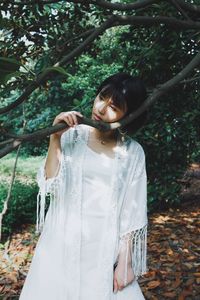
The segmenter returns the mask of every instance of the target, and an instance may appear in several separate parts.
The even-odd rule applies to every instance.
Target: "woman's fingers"
[[[83,115],[79,112],[75,111],[70,111],[68,112],[62,112],[58,115],[55,118],[53,122],[53,126],[54,125],[61,123],[62,121],[66,122],[69,127],[73,127],[73,126],[78,124],[79,123],[77,117],[81,117],[82,119]],[[59,137],[61,137],[62,134],[70,128],[66,128],[54,134],[54,136]]]
[[[83,116],[80,112],[74,111],[72,112],[74,113],[80,117],[84,117]]]
[[[74,124],[74,122],[72,117],[69,113],[66,117],[65,115],[63,119],[69,126],[73,126]]]
[[[118,289],[118,284],[116,278],[114,278],[114,293],[117,293]]]
[[[118,289],[120,291],[124,289],[128,284],[132,283],[135,278],[132,267],[128,267],[127,269],[126,276],[127,274],[126,286],[124,283],[124,275],[125,277],[124,270],[124,264],[122,264],[118,263],[115,269],[114,274],[114,280],[116,280]]]
[[[53,125],[60,123],[61,121],[65,121],[68,125],[69,126],[73,126],[78,124],[78,121],[77,116],[79,117],[83,117],[83,115],[79,112],[73,111],[69,111],[71,112],[63,112],[61,113],[57,116],[56,117],[53,123]]]
[[[122,285],[118,284],[118,289],[121,291],[124,287],[124,285]]]
[[[75,111],[72,111],[71,114],[72,117],[75,125],[79,124],[78,123],[78,121],[77,116],[82,117],[84,116],[80,113]]]
[[[116,278],[114,278],[114,293],[117,293],[117,291],[121,291],[124,287],[124,285],[122,285],[118,282]]]
[[[77,125],[78,124],[77,115],[74,113],[72,113],[71,116],[75,125]]]

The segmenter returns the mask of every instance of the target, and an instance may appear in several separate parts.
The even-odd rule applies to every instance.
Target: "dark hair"
[[[97,90],[97,95],[104,98],[111,98],[115,105],[123,109],[127,103],[127,111],[125,116],[138,109],[142,104],[145,100],[147,95],[146,88],[143,80],[136,76],[132,76],[124,72],[120,72],[113,75],[105,79],[101,84]],[[133,134],[142,127],[145,123],[147,119],[147,110],[139,116],[129,124],[123,127],[123,131],[127,132],[128,135]]]

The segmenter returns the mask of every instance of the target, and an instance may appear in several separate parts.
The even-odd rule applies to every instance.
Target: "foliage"
[[[16,71],[20,70],[19,69],[21,64],[14,59],[2,57],[0,57],[0,84],[6,82],[11,78],[14,76],[14,77],[18,76],[16,75],[21,73]]]
[[[23,183],[19,181],[16,181],[13,188],[9,206],[6,214],[3,221],[3,234],[9,234],[16,228],[25,223],[35,223],[36,201],[37,192],[37,188],[36,184],[31,184]],[[6,198],[7,190],[8,186],[4,183],[0,183],[0,197],[2,200]],[[0,210],[2,210],[2,201],[0,204]]]
[[[36,219],[36,207],[38,187],[35,180],[37,171],[44,157],[19,157],[18,166],[16,172],[16,179],[14,182],[12,190],[11,197],[8,203],[8,210],[6,214],[3,219],[3,233],[7,235],[13,231],[17,227],[25,223],[35,223]],[[3,203],[7,196],[7,193],[15,157],[13,155],[9,155],[1,160],[0,171],[1,176],[0,187],[0,211],[2,211]]]
[[[89,47],[85,48],[84,54],[58,72],[53,72],[45,83],[30,96],[28,101],[11,112],[1,118],[1,124],[10,132],[21,133],[22,123],[26,120],[25,132],[32,132],[38,129],[51,125],[55,116],[61,111],[78,110],[90,117],[92,102],[96,96],[95,92],[101,81],[111,74],[121,71],[126,71],[133,75],[139,75],[144,79],[149,93],[158,85],[169,79],[180,71],[191,59],[198,50],[199,33],[195,34],[189,30],[184,32],[168,29],[164,26],[156,26],[149,28],[129,26],[118,26],[108,30]],[[8,82],[7,86],[3,85],[0,95],[2,106],[6,106],[17,98],[28,84],[32,80],[46,68],[50,67],[82,42],[84,39],[80,34],[102,23],[111,12],[93,5],[65,3],[61,2],[47,5],[37,4],[29,9],[27,5],[12,6],[2,4],[3,44],[0,48],[0,56],[14,58],[24,66],[20,69],[21,75],[13,78]],[[133,138],[137,139],[144,147],[147,159],[147,169],[149,181],[148,188],[149,209],[165,207],[179,201],[179,185],[177,181],[183,173],[189,163],[199,160],[200,156],[200,131],[198,123],[200,107],[199,92],[199,80],[184,84],[182,84],[172,92],[161,99],[150,109],[148,123]],[[177,11],[168,3],[162,3],[135,13],[135,15],[148,14],[177,16]],[[42,141],[33,141],[23,147],[23,155],[45,155],[48,145],[48,137]],[[10,17],[5,17],[9,11]],[[200,1],[194,1],[197,5]]]

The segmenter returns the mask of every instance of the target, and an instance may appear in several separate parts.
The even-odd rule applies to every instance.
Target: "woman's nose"
[[[104,114],[106,110],[107,106],[107,103],[101,103],[98,108],[98,110],[100,114]]]

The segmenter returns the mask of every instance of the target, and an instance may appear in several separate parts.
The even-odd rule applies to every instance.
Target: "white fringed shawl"
[[[117,261],[120,256],[124,262],[124,285],[127,285],[127,272],[128,264],[132,266],[136,279],[147,272],[146,260],[147,248],[147,180],[145,164],[145,155],[143,149],[139,143],[128,137],[123,141],[119,139],[116,149],[114,170],[111,175],[112,179],[111,189],[112,193],[111,199],[111,203],[108,215],[104,242],[102,246],[102,254],[98,262],[98,266],[101,270],[101,282],[98,293],[105,300],[111,300],[113,284],[113,266]],[[53,228],[53,224],[68,224],[65,228],[67,239],[64,247],[68,247],[68,255],[65,259],[69,272],[68,276],[77,283],[77,290],[73,291],[74,299],[78,299],[79,295],[79,265],[81,238],[80,234],[81,230],[81,201],[82,179],[82,166],[89,133],[89,126],[83,125],[78,125],[74,128],[71,128],[62,135],[61,140],[62,156],[59,168],[54,177],[49,179],[45,179],[45,161],[38,173],[37,180],[40,188],[37,200],[37,219],[36,230],[38,233],[44,231],[43,228]],[[50,206],[45,218],[45,199],[48,194],[50,197]],[[63,223],[61,219],[66,219]]]

